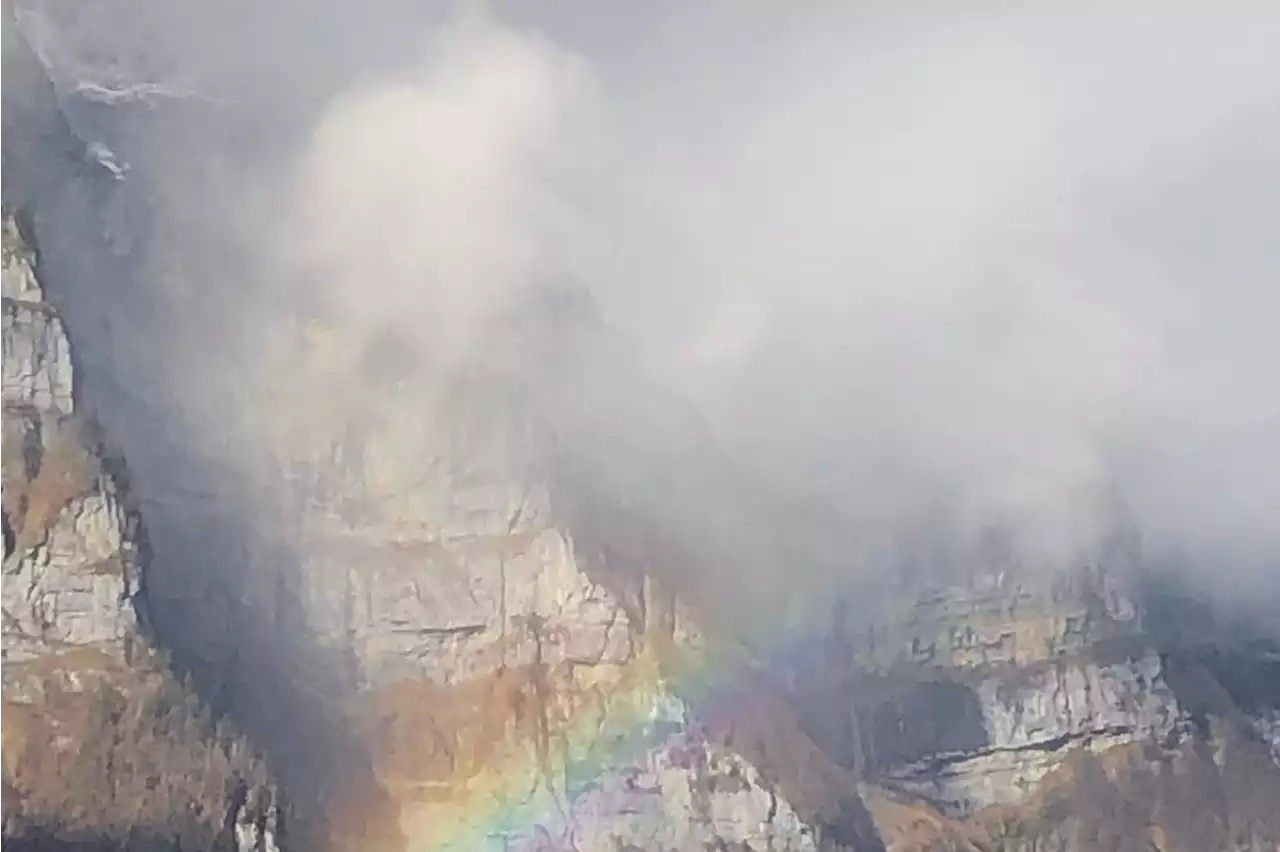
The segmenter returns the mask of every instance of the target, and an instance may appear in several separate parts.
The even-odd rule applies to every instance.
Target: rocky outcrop
[[[1033,789],[1074,750],[1080,748],[1095,752],[1138,741],[1162,743],[1174,732],[1179,713],[1174,695],[1162,681],[1159,657],[1151,655],[1102,666],[1093,662],[1062,662],[1036,673],[1019,673],[1025,682],[1011,688],[997,678],[977,682],[974,690],[985,742],[968,750],[934,753],[925,758],[887,768],[881,782],[914,792],[938,805],[945,813],[965,815],[983,807],[1019,801],[1024,792]]]
[[[72,352],[59,314],[45,299],[36,274],[35,256],[21,235],[16,219],[6,211],[4,222],[4,324],[3,495],[5,546],[3,589],[4,834],[6,844],[91,842],[101,848],[274,850],[279,807],[266,769],[242,738],[216,721],[170,672],[146,639],[142,588],[146,567],[146,543],[122,463],[108,452],[93,422],[74,406]]]
[[[408,849],[761,849],[876,848],[853,778],[823,760],[782,704],[769,706],[776,725],[749,718],[758,700],[715,713],[706,699],[710,682],[743,665],[714,655],[695,606],[677,596],[659,571],[637,570],[622,546],[635,531],[583,530],[563,508],[546,422],[534,417],[547,399],[534,400],[514,363],[490,357],[458,374],[390,374],[370,361],[389,341],[364,346],[357,335],[305,324],[277,374],[289,376],[288,400],[250,428],[274,438],[291,484],[285,516],[302,518],[289,542],[301,565],[297,594],[308,628],[336,657],[350,662],[348,708],[373,759],[377,782],[391,801]],[[835,778],[840,795],[814,789],[813,766]],[[769,761],[795,764],[788,772],[762,768]]]
[[[1275,677],[1263,656],[1232,656],[1232,668],[1163,641],[1156,621],[1169,614],[1144,611],[1135,571],[1065,575],[1010,573],[977,579],[967,587],[923,592],[904,620],[856,633],[834,628],[813,681],[800,680],[795,699],[817,742],[864,778],[871,811],[889,850],[1272,849],[1280,836],[1280,824],[1261,801],[1280,790],[1268,739],[1276,695],[1256,685]],[[1201,651],[1216,642],[1206,626]],[[1204,820],[1188,818],[1187,807],[1204,815]]]
[[[278,406],[250,406],[246,432],[267,437],[290,484],[280,517],[297,519],[287,538],[297,562],[296,615],[345,668],[345,708],[373,764],[373,775],[407,848],[442,849],[858,849],[1093,850],[1122,841],[1164,849],[1264,849],[1275,842],[1274,818],[1251,791],[1275,789],[1266,712],[1227,697],[1203,707],[1195,699],[1225,688],[1211,666],[1195,676],[1161,637],[1138,584],[1141,556],[1125,531],[1076,571],[1044,570],[995,557],[958,582],[940,584],[929,569],[879,589],[852,588],[849,604],[810,648],[771,659],[740,639],[745,635],[804,636],[785,615],[807,590],[805,566],[836,558],[819,525],[805,526],[721,460],[673,401],[651,393],[618,356],[598,385],[574,370],[606,358],[591,311],[552,296],[499,321],[484,355],[450,372],[417,361],[414,346],[329,323],[301,322],[262,372],[289,380],[270,388]],[[1214,827],[1208,834],[1183,817],[1186,801],[1213,801]],[[785,578],[790,590],[732,583],[733,572]]]

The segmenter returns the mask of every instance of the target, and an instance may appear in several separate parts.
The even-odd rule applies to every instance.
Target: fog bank
[[[1150,565],[1189,565],[1215,588],[1249,595],[1273,586],[1280,552],[1280,401],[1269,375],[1280,354],[1280,242],[1280,54],[1280,11],[1268,4],[1103,7],[915,4],[650,6],[614,16],[576,6],[464,5],[425,12],[394,2],[359,11],[313,4],[305,27],[271,3],[215,19],[193,4],[137,4],[94,38],[127,47],[118,62],[59,66],[94,83],[111,67],[113,92],[158,80],[173,99],[203,97],[238,131],[198,142],[222,166],[216,198],[160,137],[147,140],[161,210],[200,206],[173,238],[189,248],[229,242],[248,273],[230,282],[208,263],[189,273],[220,294],[222,321],[185,357],[252,373],[285,315],[309,313],[372,341],[397,333],[435,366],[483,355],[490,318],[549,282],[585,285],[651,377],[694,404],[737,462],[776,484],[834,507],[849,541],[847,572],[891,569],[903,539],[924,528],[942,550],[966,554],[998,533],[1025,562],[1057,566],[1085,560],[1122,520],[1140,530]],[[252,406],[285,405],[269,382],[259,382]]]
[[[869,6],[843,11],[713,7],[672,15],[621,50],[591,50],[493,11],[432,32],[409,67],[363,81],[331,102],[302,156],[296,194],[299,256],[324,266],[308,286],[362,320],[373,289],[380,323],[406,323],[431,345],[452,345],[520,290],[563,275],[585,283],[656,375],[699,404],[743,463],[835,503],[866,542],[929,517],[962,547],[996,526],[1032,561],[1080,560],[1115,526],[1117,505],[1132,513],[1153,560],[1188,558],[1212,575],[1266,580],[1275,565],[1280,529],[1269,518],[1280,497],[1280,397],[1266,389],[1280,341],[1280,297],[1273,284],[1280,256],[1267,224],[1280,212],[1280,62],[1267,47],[1280,32],[1280,15],[1259,6],[1255,14],[1081,10],[1060,5],[943,12],[923,5],[893,12]]]

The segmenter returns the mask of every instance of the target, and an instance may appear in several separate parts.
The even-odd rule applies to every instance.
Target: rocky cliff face
[[[279,809],[267,770],[245,741],[211,718],[192,693],[167,670],[143,631],[141,588],[146,572],[146,542],[120,460],[109,454],[90,417],[76,410],[71,347],[60,315],[45,299],[35,271],[36,258],[8,211],[3,222],[4,381],[3,388],[3,510],[5,541],[3,592],[4,835],[6,844],[80,841],[105,849],[223,848],[249,851],[274,849]]]
[[[1092,564],[1070,573],[1010,564],[947,586],[902,578],[893,589],[850,589],[865,605],[843,607],[811,649],[770,662],[731,628],[732,615],[767,612],[749,591],[706,583],[728,564],[819,557],[764,531],[784,516],[773,504],[741,495],[742,478],[700,446],[700,433],[676,415],[644,428],[666,428],[663,458],[628,448],[631,424],[677,405],[626,380],[627,400],[573,377],[567,397],[547,375],[581,361],[574,335],[596,333],[591,311],[563,304],[522,309],[518,323],[493,334],[521,358],[492,353],[458,374],[387,370],[377,354],[398,351],[393,340],[368,344],[336,327],[305,323],[286,359],[295,422],[270,418],[252,427],[273,439],[292,481],[293,548],[299,559],[298,617],[349,667],[351,716],[409,848],[692,848],[1096,849],[1116,843],[1164,849],[1270,849],[1278,826],[1265,804],[1280,778],[1268,754],[1274,698],[1232,693],[1194,649],[1162,639],[1163,612],[1149,611],[1134,537],[1122,530]],[[1265,657],[1238,657],[1244,681],[1274,677]],[[1179,802],[1193,801],[1213,814],[1214,829],[1184,818]],[[557,343],[550,354],[521,335],[529,319]],[[677,520],[682,513],[709,521],[690,529]],[[354,389],[335,404],[330,387]],[[584,466],[610,476],[578,476]]]
[[[1040,588],[1009,573],[921,596],[905,621],[834,643],[821,669],[831,684],[831,671],[848,672],[835,686],[799,688],[797,695],[815,739],[866,778],[871,810],[889,849],[1273,849],[1279,827],[1266,802],[1277,800],[1280,767],[1271,756],[1268,737],[1274,704],[1274,666],[1264,649],[1236,652],[1227,663],[1204,650],[1234,644],[1205,626],[1195,647],[1162,642],[1158,620],[1171,617],[1138,599],[1134,571],[1118,577],[1094,569]]]
[[[183,334],[219,310],[216,297],[144,286],[130,276],[130,237],[107,214],[146,198],[145,162],[127,168],[72,133],[35,56],[18,65],[6,40],[5,182],[37,216],[59,288],[45,295],[15,221],[6,218],[4,283],[5,837],[183,848],[406,850],[888,850],[1255,852],[1280,848],[1280,673],[1273,648],[1209,630],[1171,631],[1183,610],[1143,588],[1136,537],[1126,532],[1076,572],[1039,570],[993,555],[952,574],[904,571],[882,586],[815,584],[850,567],[839,523],[787,502],[724,458],[692,412],[644,381],[578,288],[547,288],[493,321],[480,354],[443,368],[407,340],[353,328],[340,316],[233,306],[234,344],[252,355],[212,366],[183,349]],[[87,397],[127,452],[132,478],[79,411]],[[289,834],[281,828],[283,793],[291,795]],[[153,644],[189,679],[174,677]]]
[[[451,374],[397,373],[375,359],[395,349],[394,340],[363,347],[356,336],[311,322],[300,327],[295,348],[282,353],[291,399],[252,429],[274,436],[289,483],[285,516],[299,518],[288,543],[299,563],[296,616],[349,671],[345,701],[408,848],[441,849],[523,848],[630,849],[750,848],[815,849],[824,843],[875,844],[852,777],[827,763],[781,705],[772,707],[803,759],[833,776],[836,790],[799,790],[789,798],[786,784],[806,784],[803,771],[767,773],[756,764],[779,756],[782,745],[733,742],[733,730],[774,739],[776,732],[733,711],[710,719],[696,700],[712,680],[711,647],[695,606],[681,599],[662,570],[636,570],[645,553],[628,551],[629,540],[663,554],[662,542],[644,540],[635,522],[606,529],[580,525],[569,503],[549,424],[567,422],[562,413],[538,419],[564,400],[532,394],[549,366],[527,356],[538,347],[514,345],[512,361],[493,356]],[[520,340],[523,331],[509,327],[498,339]],[[351,388],[339,401],[328,390]]]

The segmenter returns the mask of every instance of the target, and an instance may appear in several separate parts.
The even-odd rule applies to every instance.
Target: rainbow
[[[515,747],[486,772],[467,781],[464,790],[450,801],[423,805],[401,819],[408,852],[513,852],[520,849],[554,850],[561,848],[557,841],[573,832],[575,817],[564,809],[614,768],[643,762],[649,752],[689,726],[694,706],[701,717],[728,696],[723,689],[734,662],[727,653],[703,653],[696,662],[683,657],[683,664],[671,664],[672,657],[647,646],[634,659],[620,668],[621,676],[606,697],[602,714],[598,704],[577,713],[550,734],[550,748],[537,754],[535,749]],[[660,657],[669,663],[660,667]]]

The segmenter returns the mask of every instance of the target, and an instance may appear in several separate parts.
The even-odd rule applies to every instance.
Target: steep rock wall
[[[1112,559],[1110,570],[1092,569],[1071,575],[1017,572],[978,576],[968,586],[921,591],[901,620],[861,631],[832,630],[815,680],[801,680],[794,699],[817,743],[864,778],[869,805],[888,848],[896,850],[1173,849],[1261,850],[1274,847],[1280,826],[1264,801],[1276,797],[1280,782],[1269,739],[1274,711],[1273,667],[1262,652],[1238,653],[1225,662],[1161,641],[1160,613],[1145,613],[1135,566]],[[1228,648],[1232,643],[1203,624],[1198,648]]]
[[[35,271],[36,256],[24,240],[14,216],[4,217],[3,499],[5,542],[3,589],[4,830],[6,843],[91,842],[105,849],[232,849],[259,852],[274,849],[280,805],[264,765],[232,730],[215,722],[195,698],[168,670],[145,638],[141,589],[146,568],[146,542],[120,461],[109,454],[91,419],[76,410],[70,344],[57,311],[45,299]]]
[[[358,337],[303,322],[291,350],[267,373],[288,376],[288,403],[249,416],[253,431],[272,436],[289,483],[283,516],[298,518],[288,542],[299,563],[298,616],[323,645],[349,666],[348,708],[372,755],[378,783],[394,803],[407,848],[522,848],[631,849],[740,848],[811,849],[836,840],[873,849],[853,779],[841,776],[841,795],[788,788],[804,776],[803,762],[824,762],[793,721],[790,746],[765,747],[779,732],[731,713],[709,720],[693,696],[703,693],[717,662],[699,624],[699,612],[664,585],[663,549],[651,545],[652,569],[615,559],[619,541],[597,528],[584,541],[613,544],[613,553],[585,543],[561,504],[547,434],[520,374],[490,358],[454,376],[424,372],[381,384]],[[808,750],[791,773],[761,766],[797,745]],[[747,747],[733,744],[732,730],[751,731]],[[335,401],[332,387],[351,389]],[[786,726],[789,710],[774,706]]]

